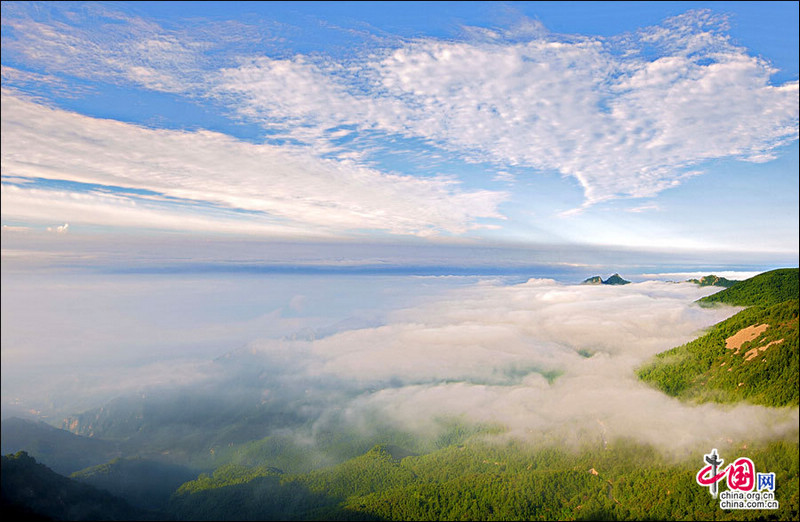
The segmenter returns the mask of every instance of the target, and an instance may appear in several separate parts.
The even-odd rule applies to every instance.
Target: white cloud
[[[429,434],[436,431],[437,419],[456,418],[505,426],[510,436],[539,439],[552,437],[563,442],[631,437],[680,453],[699,441],[707,444],[728,439],[781,436],[796,428],[797,410],[778,410],[746,405],[730,408],[711,404],[699,406],[686,405],[636,380],[634,369],[657,353],[697,337],[704,328],[734,313],[735,309],[701,309],[690,302],[719,289],[654,282],[639,283],[620,287],[566,286],[547,280],[531,280],[526,284],[511,286],[480,285],[455,291],[450,299],[440,299],[395,313],[384,326],[346,331],[315,341],[284,343],[255,343],[252,348],[270,361],[295,360],[294,375],[334,376],[347,383],[360,382],[367,391],[345,405],[337,404],[319,423],[338,422],[369,429],[377,417],[399,428]],[[544,376],[558,375],[550,385]],[[593,354],[588,359],[578,351]]]
[[[628,209],[627,212],[636,213],[641,213],[649,211],[655,211],[660,210],[660,205],[653,203],[638,206]]]
[[[260,122],[269,127],[283,128],[288,124],[320,127],[321,130],[354,120],[366,120],[367,116],[362,105],[364,101],[347,93],[344,86],[317,64],[300,56],[290,59],[273,59],[266,57],[255,58],[235,68],[222,69],[216,82],[216,93],[228,96],[232,95],[240,100],[242,104],[237,107],[240,113]],[[342,130],[330,132],[332,138],[342,137]]]
[[[46,86],[60,96],[67,98],[76,98],[80,95],[86,95],[91,89],[78,87],[69,84],[62,79],[54,75],[42,74],[21,70],[3,64],[0,68],[4,85],[14,85],[18,88],[22,88],[34,86],[41,87]]]
[[[433,235],[441,233],[461,233],[476,226],[477,218],[501,218],[495,207],[506,196],[501,192],[460,190],[457,182],[443,178],[424,178],[387,174],[348,162],[317,158],[306,153],[266,144],[254,145],[209,131],[187,132],[148,129],[114,121],[96,119],[38,105],[4,91],[2,129],[2,166],[4,174],[19,177],[66,181],[151,191],[167,197],[258,213],[251,221],[285,230],[298,229],[324,236],[360,229],[380,230],[398,234]],[[107,209],[130,216],[131,225],[154,226],[146,207],[143,211],[133,198],[99,193],[53,195],[42,189],[29,191],[4,189],[3,214],[10,218],[30,211],[19,198],[23,193],[44,198],[37,205],[48,207],[47,200],[58,199],[67,205],[81,204],[86,212],[82,217],[60,217],[54,207],[47,210],[48,218],[104,224]],[[244,216],[237,220],[230,217],[221,227],[241,221],[246,229],[255,225]],[[183,214],[174,208],[167,212],[174,216]],[[134,223],[139,215],[143,223]]]
[[[493,178],[494,181],[502,182],[510,184],[514,184],[517,180],[515,175],[509,172],[505,171],[498,171]]]
[[[302,226],[276,223],[267,219],[254,219],[244,220],[222,213],[204,213],[197,211],[181,211],[169,206],[149,205],[134,198],[99,192],[86,193],[29,188],[2,184],[2,219],[15,219],[38,223],[66,220],[79,225],[219,233],[229,233],[247,235],[268,235],[274,237],[324,237],[325,233],[321,231],[311,231]],[[67,232],[63,226],[46,228],[50,232]]]
[[[650,278],[678,280],[698,279],[708,275],[714,275],[733,280],[743,280],[748,279],[757,275],[762,272],[744,271],[723,271],[713,271],[697,272],[676,272],[664,273],[642,274],[642,277]]]
[[[5,223],[2,227],[2,232],[21,233],[26,233],[30,231],[30,227],[5,225]],[[6,256],[6,249],[3,250],[3,255]]]
[[[709,320],[718,320],[723,312],[710,313],[695,307],[686,307],[686,296],[713,292],[719,289],[702,290],[692,285],[674,285],[659,283],[642,283],[622,288],[561,285],[549,280],[531,280],[528,284],[496,287],[485,285],[457,292],[451,301],[441,300],[396,313],[394,322],[378,329],[353,331],[319,341],[312,350],[326,362],[323,371],[340,372],[349,378],[372,379],[453,379],[465,374],[472,378],[489,378],[500,369],[515,364],[536,364],[543,370],[575,365],[581,359],[577,351],[583,349],[643,359],[683,338],[689,338]],[[397,360],[383,365],[390,354]]]
[[[166,30],[157,24],[138,17],[128,16],[100,5],[85,4],[76,11],[66,10],[57,14],[58,8],[51,6],[39,6],[34,17],[23,5],[4,8],[3,24],[14,33],[3,38],[4,50],[48,71],[93,80],[99,79],[115,83],[131,83],[149,89],[168,92],[184,92],[194,87],[205,63],[202,52],[214,46],[210,42],[196,40],[185,33]]]
[[[68,232],[69,225],[70,224],[66,223],[65,224],[53,227],[47,227],[46,231],[60,234],[64,234]]]
[[[212,245],[188,236],[136,243],[126,233],[102,238],[99,250],[87,246],[86,236],[48,236],[48,249],[11,249],[4,229],[2,257],[2,379],[4,407],[13,396],[32,407],[57,416],[71,414],[100,405],[106,400],[152,386],[162,388],[180,382],[231,377],[225,388],[235,394],[251,383],[211,362],[219,356],[242,347],[254,339],[294,337],[305,339],[379,322],[385,310],[401,302],[409,302],[435,294],[458,283],[438,279],[436,285],[425,279],[405,278],[399,286],[397,277],[339,278],[333,277],[218,273],[142,274],[108,273],[139,266],[143,258],[154,261],[151,266],[173,268],[188,259],[200,264],[221,258],[234,267],[258,260],[281,263],[274,256],[298,259],[298,252],[317,257],[326,245],[301,243],[225,242]],[[68,268],[93,264],[100,269],[89,275]],[[290,372],[284,376],[291,387],[295,375]],[[113,248],[121,244],[127,245],[121,251]],[[300,367],[304,361],[289,361]]]
[[[319,175],[312,183],[337,200],[332,226],[350,228],[357,220],[373,222],[376,229],[425,235],[438,228],[455,234],[469,229],[475,217],[496,217],[497,194],[457,193],[442,180],[415,180],[357,168],[371,160],[371,153],[390,147],[385,139],[407,138],[426,144],[422,155],[434,164],[443,150],[465,161],[493,161],[500,169],[512,166],[563,174],[580,182],[586,201],[576,212],[601,201],[623,197],[650,197],[701,173],[703,162],[725,157],[760,163],[774,158],[778,148],[798,138],[798,81],[773,86],[769,79],[776,70],[767,62],[730,43],[726,20],[707,11],[692,11],[634,33],[610,38],[570,37],[549,33],[538,22],[520,21],[514,31],[467,28],[462,39],[447,40],[421,37],[339,59],[317,55],[269,56],[241,44],[239,33],[260,42],[271,35],[236,23],[166,29],[152,22],[95,6],[93,14],[109,24],[73,25],[27,14],[24,9],[11,9],[3,18],[14,34],[4,37],[4,49],[45,70],[219,101],[239,116],[267,127],[271,136],[304,146],[306,156],[332,156],[343,160],[338,164],[298,157],[271,147],[250,147],[210,133],[192,133],[200,158],[209,159],[205,149],[226,150],[270,167],[277,163],[289,170],[336,172],[333,178],[350,177],[346,183],[322,186]],[[367,199],[397,218],[391,225],[362,201],[341,201],[342,186],[365,188],[353,179],[380,179],[379,187],[392,183],[403,194],[421,190],[457,202],[436,215],[407,220],[408,209],[393,208],[396,192],[376,190]],[[310,201],[300,177],[297,216],[275,197],[267,205],[262,193],[247,201],[215,191],[215,201],[319,224],[329,218],[316,210],[330,201]],[[186,197],[198,196],[174,171],[169,182]],[[177,134],[163,133],[167,143],[178,144]],[[277,191],[293,182],[284,177]],[[461,204],[474,210],[458,213]],[[229,177],[214,178],[228,184]]]
[[[698,444],[706,447],[718,441],[781,436],[797,429],[798,408],[776,409],[745,405],[686,405],[638,381],[633,371],[653,355],[699,336],[705,328],[737,311],[732,308],[703,309],[692,302],[719,289],[686,284],[647,282],[616,286],[565,285],[542,279],[511,286],[488,281],[468,286],[424,278],[266,278],[262,277],[66,275],[62,270],[48,276],[3,278],[3,397],[19,397],[22,403],[41,410],[54,393],[60,404],[99,405],[97,401],[146,388],[186,385],[185,391],[216,386],[221,400],[228,394],[244,401],[269,395],[279,411],[302,408],[321,430],[361,427],[367,432],[383,424],[426,435],[436,435],[442,418],[494,424],[506,427],[505,436],[538,441],[554,438],[562,443],[629,437],[680,453]]]
[[[538,32],[523,41],[493,37],[464,41],[417,39],[356,65],[314,64],[300,56],[290,60],[259,59],[224,71],[217,89],[234,94],[242,112],[258,121],[277,120],[304,134],[309,141],[324,139],[328,128],[344,124],[422,139],[466,158],[554,171],[576,178],[584,188],[587,204],[618,197],[652,196],[699,172],[690,168],[709,159],[730,157],[751,161],[768,161],[777,147],[797,139],[798,83],[771,86],[769,79],[774,70],[765,62],[730,44],[722,22],[703,12],[694,12],[666,21],[663,27],[648,28],[620,39],[576,38],[569,40]],[[656,46],[657,57],[642,56],[644,45]]]

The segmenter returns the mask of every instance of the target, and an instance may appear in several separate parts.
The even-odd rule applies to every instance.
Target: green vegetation
[[[772,406],[798,406],[798,374],[799,370],[798,339],[798,269],[781,269],[768,272],[737,283],[725,290],[699,300],[700,304],[721,303],[750,307],[714,326],[703,336],[689,343],[661,353],[636,372],[640,378],[672,396],[696,402],[716,402],[727,403],[745,400],[751,403]]]
[[[15,454],[2,457],[2,500],[3,514],[8,511],[32,517],[67,520],[162,520],[164,515],[136,509],[123,500],[91,486],[79,483],[57,474],[45,466],[37,462],[25,452],[19,452]]]
[[[729,288],[739,281],[734,280],[730,280],[725,278],[714,275],[707,275],[698,280],[699,279],[688,279],[686,282],[694,283],[700,286],[717,286]]]
[[[91,467],[71,474],[70,478],[78,481],[107,491],[127,501],[131,504],[144,509],[155,510],[163,509],[168,503],[171,493],[177,489],[180,485],[196,476],[197,472],[184,467],[152,461],[140,458],[116,458],[109,462],[101,465]]]
[[[712,305],[718,303],[740,306],[770,306],[782,302],[800,297],[800,279],[797,268],[790,269],[779,269],[763,273],[746,280],[737,282],[730,287],[720,292],[703,298],[698,301],[701,305]]]
[[[798,405],[798,300],[791,300],[767,308],[757,307],[749,308],[716,325],[705,335],[686,344],[658,354],[652,361],[639,369],[637,373],[641,379],[655,386],[669,395],[697,402],[735,402],[743,400],[768,406]],[[728,338],[734,341],[737,333],[745,339],[749,330],[755,337],[735,348],[726,348]],[[755,335],[759,325],[769,325],[762,333]]]
[[[215,463],[208,468],[220,467],[227,464],[235,464],[246,467],[258,467],[265,463],[280,472],[290,474],[303,473],[337,464],[361,455],[380,443],[390,448],[404,448],[405,454],[423,454],[455,444],[460,444],[474,436],[496,434],[504,431],[500,426],[469,423],[457,417],[436,418],[440,430],[435,437],[422,437],[382,424],[379,419],[371,419],[370,425],[373,432],[367,436],[355,429],[349,429],[343,425],[334,430],[318,429],[313,432],[313,443],[300,443],[294,436],[276,434],[242,444],[212,447]]]
[[[744,446],[739,442],[717,447],[727,460],[746,455],[755,462],[757,470],[776,473],[776,499],[781,503],[778,511],[722,511],[706,490],[695,483],[695,475],[704,463],[696,456],[675,462],[652,447],[627,440],[616,440],[605,446],[574,448],[529,445],[518,441],[490,443],[478,438],[421,455],[410,455],[401,448],[379,445],[359,456],[333,466],[304,473],[284,474],[274,467],[227,465],[178,487],[165,511],[158,514],[137,510],[109,494],[55,474],[23,453],[3,458],[3,510],[9,512],[73,520],[100,519],[259,520],[632,520],[755,520],[759,519],[794,520],[798,514],[798,443],[783,441]]]
[[[465,520],[624,520],[750,520],[764,518],[764,511],[721,511],[705,489],[696,485],[695,476],[703,461],[696,459],[672,462],[653,448],[622,440],[608,446],[575,450],[542,447],[534,448],[515,441],[502,445],[472,441],[423,455],[400,457],[388,447],[378,446],[363,455],[333,467],[304,474],[282,475],[268,468],[227,467],[183,486],[174,496],[170,512],[178,518],[203,519]],[[746,452],[759,469],[776,473],[776,497],[782,508],[768,515],[777,520],[793,520],[798,514],[798,444],[785,442],[775,442],[758,447],[749,447]],[[725,455],[736,456],[743,451],[732,445],[719,450]]]

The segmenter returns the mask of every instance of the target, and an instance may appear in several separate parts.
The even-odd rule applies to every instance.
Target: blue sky
[[[2,218],[4,242],[25,236],[82,235],[101,239],[126,234],[149,237],[175,233],[191,237],[415,244],[580,245],[667,251],[760,253],[798,259],[798,4],[794,2],[375,2],[178,2],[2,3]]]

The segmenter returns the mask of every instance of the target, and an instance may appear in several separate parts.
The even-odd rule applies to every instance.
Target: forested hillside
[[[764,511],[721,511],[705,489],[696,485],[695,476],[702,462],[689,458],[676,461],[652,447],[623,439],[603,446],[575,448],[536,447],[524,442],[483,442],[476,438],[464,444],[457,444],[423,455],[406,455],[399,449],[380,445],[360,456],[331,467],[305,473],[288,474],[267,465],[257,466],[226,465],[179,487],[166,510],[157,514],[133,508],[113,496],[57,475],[24,454],[3,457],[3,511],[71,520],[102,519],[253,520],[539,520],[758,520],[764,518]],[[747,446],[737,442],[720,446],[720,452],[733,458],[744,451],[760,469],[776,473],[776,497],[782,509],[768,513],[773,520],[796,520],[798,512],[798,444],[780,441]]]
[[[118,444],[105,440],[75,435],[65,430],[59,429],[42,422],[16,418],[2,420],[2,455],[14,454],[22,450],[58,473],[66,475],[87,467],[101,464],[121,455],[121,450]]]
[[[730,318],[714,326],[703,336],[686,344],[661,353],[637,371],[639,377],[670,395],[697,402],[735,402],[743,400],[756,404],[771,406],[798,405],[798,374],[799,370],[798,339],[798,269],[782,269],[765,273],[735,284],[729,288],[700,300],[701,304],[722,303],[749,307]]]
[[[703,298],[697,301],[702,305],[721,303],[737,306],[769,306],[792,299],[797,300],[800,296],[800,279],[797,268],[774,270],[760,274],[744,281],[738,281],[728,288],[722,291]]]
[[[137,507],[150,510],[161,510],[167,505],[171,493],[177,489],[180,485],[196,476],[196,472],[184,467],[138,458],[117,458],[107,463],[87,468],[71,474],[70,478],[82,483],[90,485],[109,492]]]
[[[689,343],[657,355],[653,361],[638,370],[639,377],[670,395],[694,401],[736,402],[742,400],[769,406],[798,405],[798,300],[791,300],[767,308],[755,307],[743,311],[713,327],[707,334]]]
[[[302,474],[283,474],[266,467],[229,466],[184,485],[174,496],[170,511],[178,519],[217,520],[252,519],[279,520],[328,519],[341,520],[623,520],[758,520],[765,515],[760,511],[721,511],[705,489],[697,486],[695,476],[702,463],[694,460],[672,461],[653,448],[622,440],[609,446],[575,451],[552,448],[534,449],[519,442],[502,445],[475,442],[451,446],[429,454],[398,459],[386,448],[378,446],[364,455],[328,469]],[[746,452],[760,468],[776,472],[776,496],[782,508],[770,516],[787,521],[798,517],[798,444],[777,442],[759,447],[750,446]],[[742,450],[733,446],[719,450],[731,455]]]
[[[2,505],[4,514],[13,513],[32,518],[64,520],[158,520],[163,519],[165,515],[134,508],[122,499],[88,485],[76,482],[54,472],[47,467],[37,462],[25,452],[19,452],[15,454],[2,457]]]

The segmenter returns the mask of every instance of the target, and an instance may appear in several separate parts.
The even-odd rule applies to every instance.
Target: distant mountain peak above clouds
[[[631,283],[623,278],[617,273],[615,273],[608,278],[609,279],[604,280],[599,276],[595,276],[588,278],[581,283],[584,284],[588,284],[597,285],[601,284],[608,285],[623,285]]]
[[[694,283],[700,286],[718,286],[727,288],[731,287],[735,283],[739,281],[733,280],[711,274],[703,277],[699,279],[694,278],[685,280],[688,282]]]

